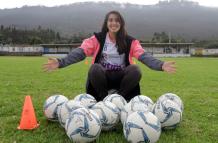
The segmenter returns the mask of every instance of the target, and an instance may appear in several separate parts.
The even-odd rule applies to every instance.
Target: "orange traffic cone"
[[[88,64],[88,60],[86,58],[85,63],[87,66]]]
[[[25,99],[25,100],[24,104],[21,118],[20,122],[20,126],[19,124],[18,129],[23,130],[30,130],[38,127],[40,125],[37,122],[34,109],[33,106],[32,101],[30,96],[26,96]]]

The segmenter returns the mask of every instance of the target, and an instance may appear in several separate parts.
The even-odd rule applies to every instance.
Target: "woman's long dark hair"
[[[100,32],[107,33],[109,31],[107,25],[108,19],[110,15],[110,14],[114,14],[118,16],[118,20],[120,24],[120,28],[116,35],[116,44],[118,48],[118,53],[121,54],[125,52],[127,45],[126,41],[125,40],[127,33],[125,29],[125,22],[121,14],[117,11],[110,11],[110,12],[106,14],[102,28],[102,31]]]

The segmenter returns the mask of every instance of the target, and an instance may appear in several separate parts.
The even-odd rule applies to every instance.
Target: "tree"
[[[0,44],[4,43],[3,42],[3,36],[0,32]]]
[[[31,37],[29,40],[29,44],[33,45],[38,44],[42,44],[42,39],[39,37]]]
[[[164,43],[168,43],[169,41],[169,36],[164,32],[160,32],[162,33],[155,32],[152,39],[152,42]]]
[[[4,26],[2,24],[0,30],[3,31],[4,30]]]
[[[56,35],[56,39],[59,41],[61,38],[59,32],[57,32]]]

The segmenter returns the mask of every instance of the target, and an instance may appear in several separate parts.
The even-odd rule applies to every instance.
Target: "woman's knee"
[[[89,74],[88,72],[89,76],[94,75],[98,75],[105,72],[104,68],[99,64],[95,63],[96,64],[92,64],[89,70]]]
[[[126,72],[130,73],[132,76],[136,77],[141,78],[142,74],[140,69],[139,66],[135,65],[130,65],[126,68]]]

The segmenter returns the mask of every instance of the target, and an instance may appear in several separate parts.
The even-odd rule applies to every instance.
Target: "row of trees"
[[[175,37],[172,37],[170,33],[162,32],[161,33],[155,32],[151,40],[151,42],[156,43],[170,43],[168,42],[175,43],[183,43],[187,41],[183,38],[179,36]]]
[[[59,32],[55,32],[54,30],[48,28],[44,29],[40,26],[36,27],[38,28],[30,29],[19,29],[14,26],[12,26],[4,27],[2,24],[0,27],[0,44],[27,44],[31,45],[38,44],[47,43],[51,44],[56,43],[71,43],[82,42],[82,40],[90,36],[91,36],[91,34],[87,34],[81,33],[81,32],[70,37],[65,37],[61,36]]]
[[[34,45],[32,44],[50,43],[54,43],[60,41],[61,39],[60,33],[58,32],[53,31],[53,30],[48,28],[46,29],[41,28],[41,26],[37,26],[39,27],[35,29],[19,29],[14,26],[11,26],[5,27],[2,25],[1,24],[0,31],[0,43],[5,44],[27,44]]]
[[[19,29],[14,26],[12,26],[4,27],[2,24],[0,27],[0,44],[25,44],[32,45],[46,43],[73,43],[82,42],[82,40],[86,38],[91,36],[91,34],[85,34],[81,32],[70,37],[64,37],[60,35],[60,33],[48,28],[44,29],[40,26],[36,28],[32,29]],[[141,42],[161,43],[166,43],[170,42],[175,43],[182,43],[187,42],[185,39],[179,36],[175,37],[172,37],[169,33],[163,32],[157,33],[159,32],[155,32],[151,40],[143,41]],[[213,48],[217,48],[218,44],[218,41],[214,40],[212,41],[192,41],[197,44],[195,45],[198,47]]]
[[[1,24],[0,33],[0,43],[7,44],[28,44],[33,45],[33,44],[52,43],[71,43],[82,42],[82,40],[90,36],[91,36],[91,34],[87,34],[81,33],[75,34],[72,36],[67,38],[65,37],[60,36],[60,32],[56,32],[51,29],[44,29],[40,27],[42,26],[38,26],[38,28],[29,30],[25,29],[18,29],[14,26],[5,27],[2,25]],[[155,32],[152,39],[148,42],[168,43],[169,41],[169,35],[164,32],[159,33]],[[180,39],[176,38],[178,39],[171,38],[170,41],[173,42],[185,42],[185,40],[181,38]]]
[[[183,37],[179,36],[175,37],[176,36],[172,37],[170,34],[170,33],[160,32],[162,33],[155,32],[151,40],[147,42],[158,43],[170,43],[168,42],[175,43],[183,43],[187,42]],[[193,39],[188,41],[189,42],[191,42],[195,44],[195,47],[208,48],[218,48],[218,39],[204,40],[200,40]]]

